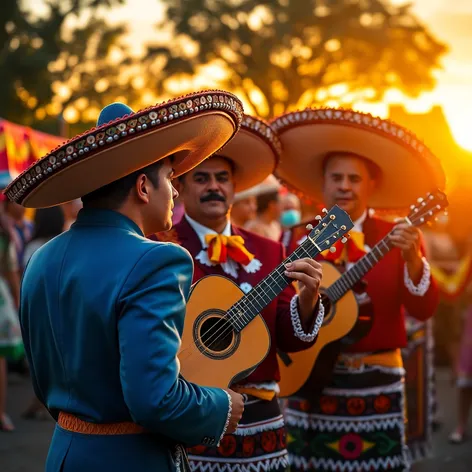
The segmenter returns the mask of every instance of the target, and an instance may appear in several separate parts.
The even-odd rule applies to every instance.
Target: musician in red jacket
[[[208,275],[224,276],[235,282],[246,294],[285,259],[285,252],[282,244],[239,228],[230,223],[229,214],[235,190],[239,192],[261,182],[274,170],[280,149],[278,139],[269,126],[261,120],[246,116],[232,144],[227,146],[216,155],[183,176],[176,185],[184,203],[185,213],[181,221],[168,233],[161,233],[151,238],[178,243],[188,250],[194,259],[194,282]],[[263,295],[275,298],[261,313],[270,332],[271,342],[269,353],[255,371],[242,381],[231,387],[245,396],[245,410],[237,432],[224,437],[219,447],[212,445],[197,446],[188,451],[193,471],[212,472],[226,471],[253,472],[284,472],[288,470],[288,457],[284,424],[277,397],[279,374],[276,353],[277,348],[290,352],[300,351],[314,344],[325,311],[319,300],[318,288],[321,277],[320,264],[307,258],[295,261],[286,274],[300,283],[301,291],[297,295],[291,284],[277,296],[270,293]]]
[[[357,272],[366,274],[354,288],[360,313],[374,315],[370,330],[356,343],[341,348],[327,385],[319,392],[314,369],[308,382],[286,402],[285,416],[289,438],[288,445],[292,471],[402,471],[410,469],[410,459],[405,440],[404,389],[404,372],[400,349],[406,345],[404,310],[419,320],[426,320],[432,316],[438,304],[438,292],[423,254],[420,230],[405,221],[394,224],[373,216],[371,208],[403,210],[432,188],[444,185],[444,176],[438,160],[408,131],[390,122],[352,111],[322,109],[293,113],[278,118],[273,124],[279,135],[284,150],[277,174],[286,184],[304,195],[327,206],[336,204],[349,213],[354,224],[349,241],[341,251],[324,253],[325,259],[338,267],[341,272],[351,267],[369,252],[371,256],[357,265]],[[293,250],[306,236],[305,224],[286,232],[283,239],[289,250]],[[376,246],[394,228],[389,239]]]

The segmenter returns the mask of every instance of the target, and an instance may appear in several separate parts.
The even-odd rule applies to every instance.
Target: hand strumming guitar
[[[402,256],[407,266],[408,272],[413,282],[418,282],[421,277],[423,269],[422,255],[420,249],[420,237],[421,233],[419,229],[406,223],[398,223],[393,230],[393,234],[389,237],[393,245],[401,250]]]
[[[322,274],[321,264],[313,259],[308,258],[304,258],[287,264],[285,274],[288,277],[298,281],[299,287],[299,292],[298,307],[301,320],[305,327],[310,326],[316,313],[314,311],[316,305],[319,299],[319,290]]]
[[[231,396],[232,408],[231,415],[226,434],[230,434],[235,432],[244,411],[244,400],[242,395],[233,391],[229,389],[224,390]]]

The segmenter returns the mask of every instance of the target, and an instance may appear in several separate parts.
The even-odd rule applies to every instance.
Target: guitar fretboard
[[[336,281],[327,289],[326,293],[332,302],[337,302],[357,283],[391,250],[393,246],[389,238],[390,233],[386,236],[365,255],[359,260]]]
[[[227,317],[231,323],[235,331],[239,332],[243,329],[294,280],[289,278],[283,273],[286,271],[285,264],[305,257],[314,258],[321,252],[319,248],[315,242],[308,237],[295,251],[260,282],[227,311]]]

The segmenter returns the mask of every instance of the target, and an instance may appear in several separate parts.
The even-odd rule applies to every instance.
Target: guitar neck
[[[350,290],[391,250],[393,246],[389,238],[391,232],[373,247],[374,248],[360,259],[335,282],[327,289],[326,293],[333,302],[337,302]]]
[[[227,315],[233,326],[233,329],[238,332],[245,328],[256,316],[280,294],[293,280],[285,276],[285,264],[307,257],[312,258],[316,257],[322,250],[308,237],[299,247],[267,276],[253,288],[234,305],[228,310]]]

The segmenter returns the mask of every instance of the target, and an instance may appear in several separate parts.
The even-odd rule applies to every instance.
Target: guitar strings
[[[244,310],[246,309],[248,304],[251,304],[253,308],[258,308],[254,305],[254,301],[248,301],[249,295],[254,289],[248,293],[246,297],[244,296],[228,309],[224,316],[222,316],[208,332],[208,337],[205,341],[206,344],[211,344],[227,335],[234,330],[227,316],[229,312],[243,308],[242,315],[231,314],[230,319],[242,318],[245,322],[252,321],[252,319],[246,315]],[[285,263],[289,256],[271,272],[268,277],[262,280],[255,288],[263,283],[267,283],[267,279],[273,277],[274,272],[278,272],[281,268],[285,272]],[[316,242],[318,242],[333,222],[330,218],[325,217],[325,219],[320,221],[321,224],[326,222],[324,220],[328,219],[328,223],[321,229],[317,236]],[[187,358],[199,349],[194,338],[192,343],[186,348],[179,352],[179,356],[186,351],[189,351]],[[332,237],[339,233],[339,229],[336,233],[332,234],[320,243],[320,246]],[[242,301],[245,297],[247,299],[246,306],[241,307]],[[202,342],[201,347],[206,351],[211,351]],[[268,295],[268,292],[262,290],[262,293]],[[305,250],[305,251],[309,257],[311,255]],[[295,251],[290,254],[293,255]],[[337,238],[340,239],[341,235]]]

